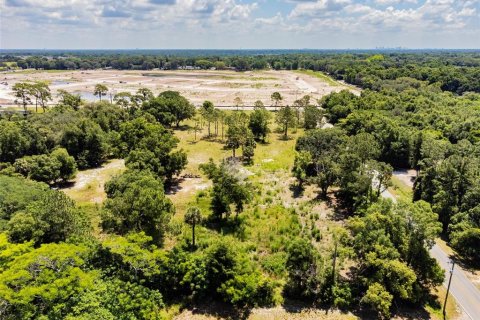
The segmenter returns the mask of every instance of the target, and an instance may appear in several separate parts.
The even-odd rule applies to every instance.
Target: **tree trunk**
[[[196,223],[192,224],[192,245],[194,249],[195,247],[195,224]]]
[[[328,188],[328,186],[322,186],[321,188],[322,198],[325,199],[327,198]]]
[[[233,152],[233,158],[235,158],[235,148],[232,148]]]

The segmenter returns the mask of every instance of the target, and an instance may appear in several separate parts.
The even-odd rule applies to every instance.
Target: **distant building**
[[[195,66],[191,66],[187,65],[188,66],[179,66],[178,69],[181,70],[200,70],[200,68]]]

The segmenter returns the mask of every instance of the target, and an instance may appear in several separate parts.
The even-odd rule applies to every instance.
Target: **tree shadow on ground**
[[[182,177],[177,177],[179,178],[173,178],[169,183],[165,185],[165,194],[169,195],[173,195],[177,193],[183,189],[181,185],[181,183],[185,181],[186,180]]]
[[[392,315],[397,318],[408,320],[427,320],[432,318],[429,313],[425,308],[425,306],[415,305],[394,305],[394,309],[393,307]],[[435,300],[436,305],[440,305],[438,301]],[[367,319],[372,319],[370,318],[364,318]]]
[[[237,214],[232,214],[229,216],[220,218],[213,215],[210,215],[204,222],[204,226],[212,230],[214,230],[224,235],[233,234],[241,240],[246,239],[246,231],[245,218],[241,214],[235,215]]]
[[[455,255],[449,257],[457,264],[463,269],[466,271],[473,273],[477,273],[480,269],[480,261],[478,261],[471,259],[465,258],[456,253]]]
[[[315,304],[304,302],[306,301],[297,300],[289,298],[285,298],[284,302],[282,303],[282,307],[289,313],[290,313],[294,314],[299,313],[316,308]]]
[[[277,137],[277,141],[288,141],[293,139],[292,137],[287,135],[286,138],[283,134]]]
[[[234,308],[229,304],[219,301],[212,300],[208,301],[205,301],[201,303],[192,303],[188,305],[185,309],[189,310],[194,315],[199,315],[210,316],[218,319],[237,320],[237,319],[242,320],[247,319],[251,313],[251,308],[246,307],[244,308]]]
[[[255,140],[256,143],[263,146],[267,146],[271,144],[269,141],[257,140]]]
[[[322,313],[327,316],[332,313],[339,312],[343,314],[347,314],[349,313],[353,314],[361,319],[377,319],[376,314],[368,310],[360,310],[360,308],[337,308],[327,304],[320,304],[320,305],[303,301],[296,300],[287,298],[282,305],[286,312],[290,314],[298,314],[304,312],[308,314],[309,311],[314,311],[317,313]],[[309,319],[311,317],[305,316]]]
[[[198,138],[199,140],[223,144],[225,141],[219,136],[211,135],[210,137],[207,135],[199,137]]]
[[[327,207],[332,209],[332,213],[329,217],[334,221],[343,221],[349,218],[351,215],[342,205],[338,200],[336,196],[336,191],[329,191],[325,196],[320,193],[315,198],[310,201],[312,203],[320,202],[324,202],[327,206]]]
[[[396,318],[404,320],[427,320],[431,319],[430,315],[423,307],[420,311],[418,308],[410,307],[403,307],[399,310],[391,312],[391,318]],[[352,314],[356,316],[359,319],[364,320],[381,319],[376,311],[365,309],[359,307],[359,308],[355,310],[351,310]]]
[[[185,124],[179,126],[178,127],[176,126],[172,126],[172,129],[175,131],[186,131],[194,129],[189,125]]]
[[[358,304],[349,309],[340,309],[326,305],[318,305],[294,299],[286,298],[281,306],[287,313],[293,316],[303,313],[307,314],[311,311],[324,314],[326,316],[337,311],[343,314],[352,314],[358,318],[364,320],[379,319],[378,313],[373,310],[363,307]],[[181,311],[189,310],[192,315],[200,315],[213,317],[219,319],[226,319],[230,320],[237,319],[248,319],[252,312],[252,308],[248,307],[242,308],[234,308],[229,304],[211,299],[201,302],[192,302],[185,306]],[[424,320],[431,319],[429,313],[422,307],[412,305],[408,306],[404,305],[393,305],[392,317],[399,318],[405,320]],[[307,318],[312,319],[311,316]]]
[[[63,189],[67,188],[71,188],[75,185],[75,181],[61,181],[63,182],[58,182],[53,185],[52,187],[54,188]]]
[[[289,185],[289,189],[292,193],[293,198],[298,199],[296,198],[301,198],[304,194],[305,188],[297,183],[295,182],[294,182]]]
[[[411,305],[397,304],[394,302],[391,309],[391,318],[406,320],[427,320],[431,319],[429,312],[425,308],[424,306],[418,305]],[[359,319],[363,320],[382,319],[376,311],[365,307],[358,303],[357,304],[348,309],[341,309],[342,312],[350,312]]]
[[[463,257],[459,254],[455,252],[453,255],[449,255],[449,258],[452,260],[459,266],[464,270],[468,272],[475,273],[479,271],[480,269],[480,261],[477,261],[473,259],[469,259],[465,257]]]
[[[449,258],[451,259],[463,269],[470,272],[474,273],[479,271],[480,267],[480,261],[478,261],[474,259],[469,259],[466,257],[461,256],[461,255],[454,251],[454,250],[451,246],[450,240],[448,239],[447,235],[443,234],[442,234],[440,238],[453,250],[454,254],[452,255],[449,254]]]

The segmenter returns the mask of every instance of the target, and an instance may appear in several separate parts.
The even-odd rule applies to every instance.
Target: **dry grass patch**
[[[123,159],[114,159],[98,168],[79,171],[72,186],[62,189],[66,194],[78,203],[83,204],[87,203],[94,204],[99,204],[103,202],[106,197],[104,186],[112,177],[121,173],[125,170],[125,164]]]
[[[400,200],[404,200],[409,201],[412,199],[413,193],[412,188],[404,183],[402,180],[395,176],[392,176],[391,180],[392,184],[392,186],[388,188],[388,191],[396,198]]]
[[[437,297],[438,305],[433,306],[427,305],[425,309],[433,320],[444,320],[443,315],[443,306],[445,301],[446,293],[446,289],[444,286],[440,286],[433,290],[432,294]],[[447,318],[452,320],[455,319],[463,319],[462,312],[456,302],[455,298],[450,294],[447,300],[446,312]]]

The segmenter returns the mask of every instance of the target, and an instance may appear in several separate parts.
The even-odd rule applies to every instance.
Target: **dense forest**
[[[364,89],[359,97],[346,90],[329,94],[317,102],[305,95],[290,106],[281,105],[281,94],[272,92],[272,102],[279,110],[271,113],[259,101],[252,112],[218,110],[209,100],[198,109],[176,91],[165,91],[157,95],[145,88],[133,95],[116,95],[114,102],[85,103],[77,96],[64,91],[58,105],[30,114],[4,113],[0,119],[0,319],[171,319],[173,306],[187,307],[214,301],[224,303],[239,318],[247,316],[252,307],[277,305],[287,301],[300,301],[303,305],[368,313],[371,317],[388,318],[406,308],[421,308],[432,303],[432,290],[443,283],[444,272],[428,252],[438,236],[447,240],[467,265],[480,264],[480,54],[467,52],[389,53],[308,53],[267,55],[170,57],[150,55],[97,55],[45,56],[3,55],[2,60],[24,68],[63,69],[115,68],[120,69],[174,69],[184,65],[221,69],[232,67],[240,71],[265,68],[321,71]],[[244,172],[255,169],[254,156],[260,145],[283,143],[292,139],[292,131],[299,133],[287,172],[296,179],[291,191],[301,193],[312,186],[318,201],[332,208],[339,222],[321,232],[308,205],[288,206],[274,200],[273,184],[264,183]],[[176,206],[168,195],[191,156],[179,147],[178,132],[206,133],[203,138],[232,152],[228,159],[211,159],[199,166],[199,170],[211,183],[211,188],[198,192],[179,220]],[[105,183],[106,201],[93,207],[76,203],[62,191],[80,170],[98,167],[111,159],[125,159],[126,170]],[[394,168],[411,168],[417,171],[412,198],[395,203],[382,198],[381,193],[389,186]],[[16,87],[16,93],[48,92],[48,87],[33,87],[27,83]],[[95,91],[100,101],[106,88],[99,85]],[[334,128],[320,129],[321,122],[327,120]],[[274,178],[276,167],[267,172]]]

